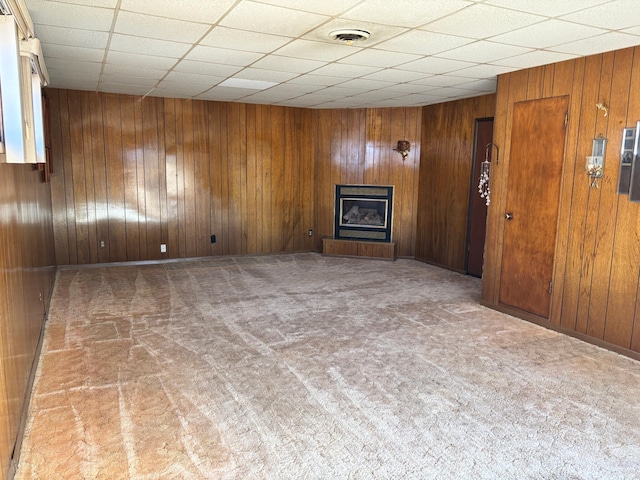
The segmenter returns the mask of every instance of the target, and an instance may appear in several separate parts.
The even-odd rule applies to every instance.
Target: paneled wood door
[[[564,96],[538,100],[514,103],[506,208],[504,212],[504,231],[500,288],[500,303],[548,318],[549,314],[561,177],[564,154],[566,121],[569,97]]]

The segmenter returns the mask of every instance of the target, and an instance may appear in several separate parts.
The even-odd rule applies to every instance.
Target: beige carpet
[[[481,281],[409,260],[391,262],[323,257],[314,253],[258,257],[222,258],[176,264],[65,270],[58,275],[17,479],[640,479],[640,363],[477,305]]]

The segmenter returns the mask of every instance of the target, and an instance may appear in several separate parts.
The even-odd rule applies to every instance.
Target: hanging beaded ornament
[[[486,206],[490,206],[490,172],[491,166],[490,162],[485,160],[481,164],[481,168],[479,180],[478,190],[480,194],[480,197],[486,199]]]

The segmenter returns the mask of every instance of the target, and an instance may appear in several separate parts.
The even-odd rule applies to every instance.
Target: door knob
[[[507,220],[511,220],[513,217],[514,216],[510,213],[505,213],[505,219]]]

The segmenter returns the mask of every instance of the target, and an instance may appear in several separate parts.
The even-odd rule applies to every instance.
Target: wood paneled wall
[[[313,249],[307,233],[314,221],[314,111],[283,107],[109,94],[51,89],[48,94],[51,110],[52,153],[54,168],[51,180],[56,254],[60,265],[196,257],[213,255],[305,251]],[[161,243],[167,244],[167,252],[160,254]],[[210,235],[216,235],[217,243],[210,244]]]
[[[500,279],[505,189],[509,166],[512,109],[515,102],[564,95],[570,95],[570,106],[556,243],[550,324],[592,339],[635,352],[640,352],[640,298],[638,294],[640,267],[640,203],[630,203],[628,196],[616,194],[620,162],[622,128],[635,126],[640,117],[640,47],[636,47],[507,74],[499,77],[494,132],[494,140],[503,152],[499,167],[494,168],[492,182],[492,204],[489,210],[483,298],[487,304],[499,306],[498,292]],[[585,172],[585,157],[591,154],[592,140],[600,134],[607,139],[604,178],[599,181],[601,188],[589,188],[590,181]],[[608,106],[608,116],[594,106],[600,101]],[[544,181],[544,172],[540,173],[539,181]],[[540,139],[543,152],[545,139]]]
[[[52,154],[54,167],[51,181],[56,252],[59,264],[81,264],[194,257],[227,254],[245,254],[321,250],[322,237],[333,235],[334,186],[337,182],[395,185],[393,236],[401,256],[414,256],[417,186],[420,149],[420,108],[403,108],[344,110],[315,110],[269,106],[129,96],[53,89],[48,91],[51,113]],[[393,148],[404,138],[413,144],[405,161]],[[160,254],[160,243],[167,244],[167,254]],[[211,234],[217,235],[217,244],[210,244]]]
[[[474,151],[475,120],[479,118],[494,117],[496,95],[486,95],[473,98],[423,107],[422,116],[422,133],[421,164],[419,185],[416,245],[416,255],[417,259],[458,271],[464,271],[465,265],[469,202]]]
[[[11,465],[11,457],[18,433],[21,414],[25,403],[29,378],[53,284],[55,274],[50,194],[49,185],[42,182],[42,172],[33,169],[32,165],[16,165],[0,164],[0,370],[0,479],[6,479]]]
[[[421,122],[420,107],[386,108],[323,110],[317,111],[316,158],[316,221],[315,250],[321,250],[322,237],[333,237],[335,189],[335,184],[374,184],[394,186],[394,197],[392,239],[396,242],[398,256],[415,256],[416,201],[418,190],[418,176],[420,157],[420,138]],[[409,140],[412,148],[404,161],[400,154],[393,150],[397,145],[398,140]]]

